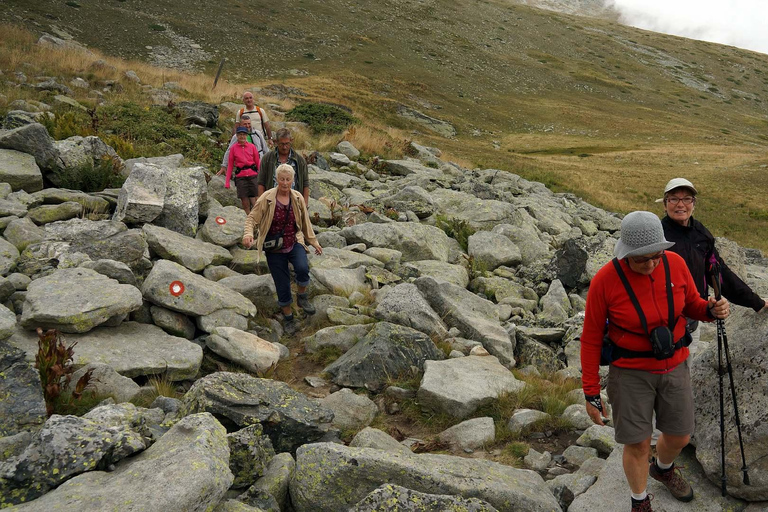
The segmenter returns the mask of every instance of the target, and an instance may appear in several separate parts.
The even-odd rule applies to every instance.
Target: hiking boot
[[[298,323],[293,314],[289,317],[284,317],[284,322],[283,326],[284,334],[288,336],[294,336],[298,332],[299,328]]]
[[[302,308],[306,314],[310,315],[315,314],[316,310],[309,300],[307,293],[297,294],[297,302],[298,306]]]
[[[649,469],[649,475],[656,480],[664,484],[674,497],[678,500],[684,502],[690,502],[694,496],[693,490],[689,483],[682,477],[679,467],[674,464],[667,470],[662,470],[657,466],[655,457],[653,457]]]
[[[631,510],[633,512],[653,512],[650,502],[654,495],[648,494],[645,499],[641,500],[636,500],[633,498],[631,498],[632,507]]]

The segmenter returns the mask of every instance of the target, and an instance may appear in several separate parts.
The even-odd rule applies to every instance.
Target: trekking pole
[[[737,402],[737,396],[733,376],[730,354],[724,320],[717,319],[718,350],[720,358],[720,349],[721,343],[726,359],[726,366],[729,377],[732,399],[734,410],[734,416],[737,432],[742,463],[743,482],[746,486],[750,484],[744,449],[739,412]],[[711,265],[713,290],[717,301],[721,298],[721,292],[720,285],[721,281],[720,268],[719,264],[713,256],[710,260]],[[721,395],[721,443],[723,472],[722,476],[723,480],[723,496],[725,496],[725,465],[724,426],[722,388],[722,372],[720,377]]]

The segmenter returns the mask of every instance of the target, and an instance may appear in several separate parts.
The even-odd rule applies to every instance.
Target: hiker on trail
[[[307,254],[309,250],[307,245],[313,246],[316,254],[321,255],[323,251],[314,233],[303,196],[291,187],[294,180],[294,171],[290,164],[282,164],[276,169],[277,186],[262,194],[246,219],[242,244],[249,249],[254,242],[254,227],[258,227],[258,236],[255,241],[259,260],[263,249],[266,253],[267,262],[274,282],[278,297],[278,304],[282,309],[285,331],[290,337],[297,331],[298,327],[291,309],[292,302],[290,262],[295,272],[297,288],[297,303],[308,315],[315,314],[315,309],[308,299],[307,288],[310,280]]]
[[[675,244],[666,240],[659,218],[654,213],[638,211],[628,214],[621,223],[620,239],[614,251],[616,258],[601,268],[592,280],[588,293],[581,345],[582,377],[587,412],[595,424],[603,425],[602,413],[605,409],[600,394],[599,365],[604,354],[610,362],[607,389],[611,405],[616,442],[624,444],[623,468],[631,490],[632,511],[652,512],[646,488],[648,475],[664,484],[676,499],[687,502],[693,499],[693,490],[674,465],[675,458],[688,443],[694,427],[694,410],[688,358],[690,337],[687,333],[685,317],[708,321],[729,316],[729,305],[726,299],[701,298],[683,258],[668,249]],[[654,411],[657,427],[661,432],[656,445],[657,457],[649,461]],[[605,333],[611,342],[604,346]]]
[[[269,148],[266,141],[259,131],[253,132],[252,133],[251,126],[252,121],[249,115],[243,115],[240,122],[240,126],[244,126],[247,130],[247,136],[246,138],[247,142],[254,144],[258,150],[260,159],[269,151]],[[225,169],[227,165],[230,148],[237,143],[236,133],[231,138],[228,148],[223,157],[221,167]]]
[[[236,128],[241,120],[243,115],[249,115],[252,121],[252,132],[260,131],[266,140],[271,144],[272,138],[272,134],[267,114],[263,109],[255,104],[253,93],[247,90],[243,95],[244,107],[240,108],[236,115]]]
[[[234,178],[238,196],[246,213],[249,214],[257,199],[257,179],[260,161],[258,150],[252,143],[247,142],[247,128],[242,126],[237,128],[236,135],[237,143],[230,147],[227,163],[225,182],[225,188],[229,188],[234,169]],[[216,175],[221,175],[224,170],[223,166]]]
[[[768,307],[768,302],[760,297],[727,266],[717,252],[713,235],[697,220],[693,218],[697,194],[697,190],[689,180],[682,178],[674,178],[667,183],[664,190],[664,197],[656,202],[663,202],[666,214],[661,221],[666,238],[675,244],[671,250],[681,256],[685,261],[691,273],[700,296],[706,299],[711,278],[710,270],[710,259],[713,255],[720,266],[722,281],[721,287],[722,295],[735,304],[751,308],[756,312]],[[698,321],[688,320],[688,327],[694,342],[699,341],[700,331]]]
[[[295,180],[291,187],[302,194],[307,205],[309,198],[309,184],[307,164],[304,158],[292,149],[293,137],[289,129],[281,128],[276,133],[276,140],[277,148],[270,151],[264,156],[260,170],[258,182],[258,193],[259,197],[268,189],[277,186],[277,175],[275,171],[280,164],[289,164],[293,169],[295,173]]]

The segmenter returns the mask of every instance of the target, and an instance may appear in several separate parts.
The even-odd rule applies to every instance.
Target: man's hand
[[[709,297],[708,301],[709,303],[708,308],[711,314],[714,318],[721,319],[726,319],[729,315],[729,304],[726,299],[721,297],[721,299],[716,301],[714,297]]]
[[[596,397],[592,397],[597,401],[599,401],[600,407],[599,409],[588,400],[585,403],[586,409],[589,416],[595,424],[602,426],[606,424],[602,420],[603,414],[602,412],[606,410],[601,396],[597,395]]]
[[[253,244],[254,240],[253,236],[247,236],[247,235],[243,237],[242,242],[243,246],[247,248],[250,248]]]

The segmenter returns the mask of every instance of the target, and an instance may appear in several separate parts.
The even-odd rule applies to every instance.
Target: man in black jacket
[[[684,258],[693,277],[700,295],[704,299],[708,298],[708,285],[710,284],[709,263],[710,256],[714,254],[720,265],[722,280],[721,290],[723,295],[731,302],[758,311],[768,306],[768,302],[760,297],[731,270],[723,261],[716,250],[714,238],[707,228],[692,216],[695,206],[697,191],[689,180],[682,178],[674,178],[668,182],[665,188],[663,201],[666,214],[661,221],[666,239],[676,244],[669,249]],[[689,321],[689,329],[694,337],[695,342],[698,338],[698,322]]]

